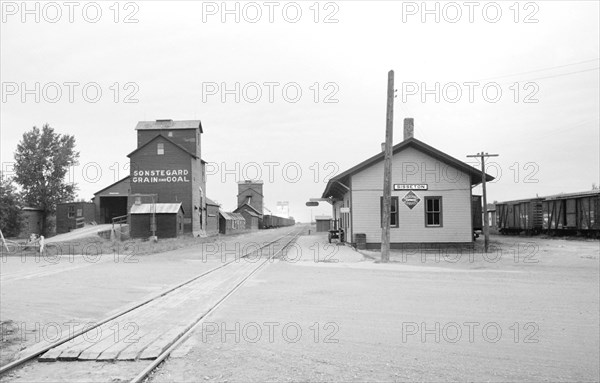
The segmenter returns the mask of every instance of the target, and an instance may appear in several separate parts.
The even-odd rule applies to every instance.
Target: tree
[[[21,226],[23,222],[23,218],[21,212],[21,199],[11,179],[0,175],[0,230],[2,230],[3,235],[7,237],[14,237],[18,236],[21,230]]]
[[[56,213],[56,203],[73,200],[76,188],[75,183],[67,183],[65,177],[70,166],[75,165],[80,154],[75,151],[75,136],[58,134],[46,123],[41,130],[34,126],[30,131],[24,133],[15,153],[15,181],[23,188],[23,200],[27,205],[38,207],[43,210],[42,227],[42,233],[47,235],[51,228],[50,217]]]

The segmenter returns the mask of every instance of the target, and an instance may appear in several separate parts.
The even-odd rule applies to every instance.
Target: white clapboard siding
[[[433,158],[422,152],[413,148],[407,148],[393,156],[392,184],[428,184],[428,191],[416,190],[412,191],[422,200],[411,210],[401,200],[409,191],[392,191],[392,196],[399,196],[399,228],[391,228],[390,239],[392,243],[472,242],[470,184],[469,175]],[[353,233],[366,233],[368,243],[381,243],[380,206],[380,198],[383,194],[383,170],[384,162],[380,161],[352,176]],[[425,227],[425,196],[442,196],[442,227]]]

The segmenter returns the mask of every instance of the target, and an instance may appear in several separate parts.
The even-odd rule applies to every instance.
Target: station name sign
[[[428,184],[394,184],[393,186],[393,190],[428,190]]]
[[[190,171],[186,169],[157,169],[153,170],[134,170],[132,176],[132,183],[159,183],[164,182],[168,183],[181,182],[190,182],[188,176]]]

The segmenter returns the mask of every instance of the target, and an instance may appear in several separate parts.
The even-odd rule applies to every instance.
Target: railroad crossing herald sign
[[[412,208],[416,206],[420,201],[419,197],[414,193],[410,191],[403,197],[402,201],[412,210]]]

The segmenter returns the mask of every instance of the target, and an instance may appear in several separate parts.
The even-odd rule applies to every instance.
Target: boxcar
[[[295,220],[292,218],[287,218],[271,215],[263,215],[261,227],[262,229],[277,228],[282,227],[291,226],[295,225]]]
[[[543,227],[542,222],[542,204],[543,198],[536,197],[536,198],[496,203],[497,225],[499,232],[503,234],[518,234],[522,232],[526,234],[535,234],[540,233]]]
[[[582,235],[598,237],[600,232],[600,190],[592,190],[594,191],[562,194],[546,197],[543,202],[543,229],[549,234]]]

